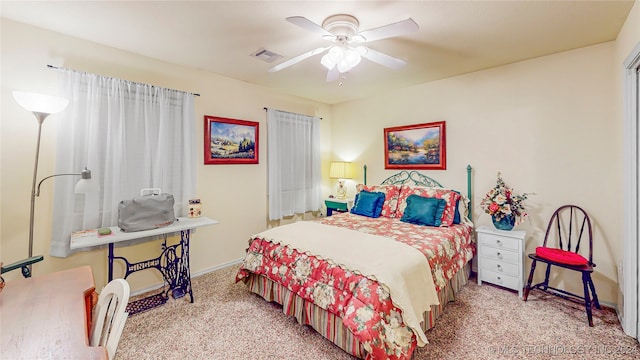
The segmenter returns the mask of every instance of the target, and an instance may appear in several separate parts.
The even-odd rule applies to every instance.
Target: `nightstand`
[[[348,199],[350,198],[344,199],[330,198],[325,200],[325,205],[327,209],[327,216],[332,216],[333,211],[340,212],[345,212],[349,211],[353,204],[353,199]]]
[[[477,244],[478,252],[478,285],[481,285],[483,281],[518,291],[518,296],[522,299],[523,289],[524,259],[523,249],[526,231],[507,231],[499,230],[486,226],[481,226],[476,230],[478,234],[478,240]]]

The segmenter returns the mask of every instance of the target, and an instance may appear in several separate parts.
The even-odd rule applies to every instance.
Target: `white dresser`
[[[524,259],[524,240],[526,235],[526,231],[508,231],[498,230],[492,227],[486,226],[481,226],[477,229],[478,237],[478,284],[481,285],[483,281],[518,291],[518,296],[522,299],[523,289]]]

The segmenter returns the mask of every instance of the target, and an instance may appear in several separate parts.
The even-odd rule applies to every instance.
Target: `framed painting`
[[[259,123],[250,121],[232,119],[205,115],[204,118],[204,164],[259,164]]]
[[[385,169],[415,169],[446,170],[446,140],[445,121],[387,128],[384,129],[385,165]]]

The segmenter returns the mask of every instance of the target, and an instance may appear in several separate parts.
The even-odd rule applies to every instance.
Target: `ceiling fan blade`
[[[340,76],[340,72],[338,71],[337,66],[334,66],[332,69],[327,72],[326,81],[327,82],[332,82],[338,80]]]
[[[396,70],[401,68],[406,65],[405,61],[367,47],[365,47],[366,51],[362,56],[367,59],[371,61],[390,68]]]
[[[364,38],[366,42],[370,42],[383,39],[397,36],[401,36],[407,34],[418,31],[419,27],[417,23],[413,19],[409,18],[408,19],[368,30],[357,33]]]
[[[285,20],[291,23],[309,31],[317,33],[323,36],[335,37],[336,36],[325,29],[321,26],[311,21],[304,17],[300,16],[294,16],[292,17],[287,17]]]
[[[323,47],[312,50],[292,58],[272,67],[267,71],[271,72],[276,72],[293,65],[312,56],[319,54],[329,49],[331,46]]]

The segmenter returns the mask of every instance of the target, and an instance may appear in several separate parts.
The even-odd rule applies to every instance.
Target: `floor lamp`
[[[42,125],[44,121],[49,115],[62,111],[68,105],[69,100],[64,98],[41,94],[19,91],[14,91],[13,96],[17,103],[27,110],[32,112],[38,121],[38,128],[35,157],[32,186],[30,208],[28,259],[27,259],[2,267],[2,273],[18,268],[22,268],[22,274],[26,278],[31,276],[31,265],[36,262],[43,260],[42,256],[33,257],[33,250],[34,221],[35,207],[35,198],[39,196],[41,184],[48,179],[57,176],[81,176],[81,180],[75,185],[75,193],[85,193],[98,190],[97,184],[91,180],[91,171],[86,168],[82,172],[78,173],[57,174],[45,177],[39,182],[37,182],[37,175]]]

